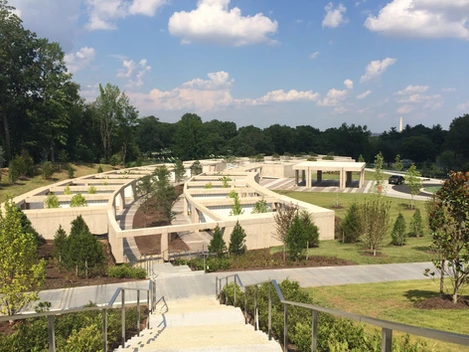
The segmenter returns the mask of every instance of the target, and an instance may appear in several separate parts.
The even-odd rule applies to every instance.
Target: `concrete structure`
[[[352,173],[357,172],[359,173],[358,188],[363,187],[365,179],[365,168],[366,164],[362,162],[326,161],[308,161],[299,163],[293,166],[293,170],[295,171],[295,179],[296,185],[300,185],[304,184],[304,187],[311,188],[313,184],[312,177],[312,173],[316,172],[316,182],[319,183],[323,181],[322,177],[324,172],[339,172],[339,188],[344,189],[347,187],[352,187],[353,180]],[[302,181],[300,181],[300,171],[301,173],[301,177]]]

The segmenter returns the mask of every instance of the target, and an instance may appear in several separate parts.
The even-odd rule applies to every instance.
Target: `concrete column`
[[[318,170],[317,173],[317,182],[322,182],[322,174],[323,174],[322,170]]]
[[[350,171],[346,171],[346,187],[351,187],[352,183],[352,172]]]
[[[312,182],[311,171],[309,167],[307,169],[306,186],[307,188],[311,188],[312,186]]]
[[[345,185],[346,181],[345,176],[346,178],[345,172],[342,168],[340,171],[340,187],[339,187],[341,190],[345,189]]]
[[[126,206],[125,199],[125,191],[124,189],[120,192],[120,196],[122,200],[121,206],[121,210],[125,209],[125,204]]]
[[[298,185],[299,183],[299,170],[295,170],[295,185]]]
[[[302,170],[302,182],[305,183],[306,186],[306,171],[304,170]]]
[[[188,213],[188,209],[187,200],[184,196],[183,199],[183,214],[187,215]]]
[[[363,170],[365,169],[361,170],[360,177],[359,186],[361,189],[364,185],[365,179],[365,170]]]
[[[137,181],[136,181],[131,184],[132,188],[132,194],[134,202],[136,199],[137,201],[138,196],[137,195]]]
[[[163,260],[168,261],[169,259],[169,255],[168,251],[169,245],[169,235],[167,231],[167,229],[163,229],[163,233],[161,235],[161,253],[163,256]]]
[[[195,208],[193,208],[192,211],[192,223],[198,224],[199,222],[199,217],[198,210]]]

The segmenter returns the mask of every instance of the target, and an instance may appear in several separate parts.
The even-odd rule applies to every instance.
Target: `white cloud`
[[[90,47],[82,47],[78,52],[74,53],[69,53],[64,56],[64,60],[68,69],[70,73],[75,73],[82,69],[91,63],[95,58],[96,52],[94,48]]]
[[[231,88],[234,82],[227,72],[223,71],[208,73],[208,80],[198,78],[191,80],[171,90],[163,91],[156,89],[151,90],[149,94],[145,94],[132,92],[128,93],[132,100],[142,110],[183,110],[208,111],[222,109],[231,106],[252,106],[265,105],[273,103],[282,103],[304,101],[316,102],[320,95],[312,90],[306,91],[299,91],[295,90],[285,91],[281,89],[268,92],[264,96],[254,99],[236,99],[231,94]]]
[[[378,79],[386,70],[389,66],[394,65],[397,61],[397,59],[393,58],[387,58],[383,60],[382,61],[376,60],[370,62],[367,66],[365,70],[365,75],[361,76],[360,83],[371,81]]]
[[[338,114],[343,114],[349,111],[348,109],[342,106],[338,106],[340,107],[336,107],[333,109],[333,113]]]
[[[165,5],[169,1],[165,0],[133,0],[132,2],[124,0],[86,0],[87,8],[89,16],[89,21],[86,26],[90,30],[110,30],[117,29],[116,21],[131,15],[143,15],[153,17],[156,13],[158,9]]]
[[[450,93],[457,92],[457,90],[458,89],[449,87],[447,88],[443,88],[441,91],[445,93]]]
[[[469,111],[469,100],[468,102],[459,104],[457,107],[457,109],[462,110],[464,110]]]
[[[401,114],[405,114],[410,113],[415,109],[415,107],[407,104],[405,105],[403,105],[397,109],[397,113]]]
[[[314,59],[315,59],[319,56],[319,52],[317,51],[309,55],[309,58],[313,60]]]
[[[274,43],[270,36],[276,33],[278,28],[278,23],[260,13],[253,16],[242,16],[241,10],[236,7],[229,9],[230,0],[199,0],[196,9],[189,12],[183,11],[174,13],[169,19],[168,28],[170,34],[174,36],[181,37],[181,44],[189,44],[193,42],[204,42],[230,46],[239,46],[263,43]]]
[[[329,90],[326,97],[318,102],[318,105],[321,106],[332,107],[340,105],[342,101],[346,99],[349,93],[349,90],[338,90],[334,88]]]
[[[358,95],[356,98],[361,100],[362,99],[366,98],[366,97],[372,93],[372,91],[370,90],[368,90]]]
[[[139,60],[141,61],[137,63],[132,60],[122,59],[122,68],[118,70],[117,77],[120,78],[124,78],[128,80],[127,86],[131,88],[134,87],[140,87],[144,84],[143,79],[146,73],[151,70],[151,66],[147,65],[147,60],[145,59]]]
[[[409,85],[404,89],[400,91],[394,93],[394,95],[409,95],[414,94],[425,93],[429,88],[429,86],[421,86],[415,85],[417,86]]]
[[[295,23],[300,24],[304,22],[302,19],[297,19],[296,18]]]
[[[440,38],[455,38],[469,40],[469,0],[393,0],[383,7],[377,16],[370,15],[366,20],[364,24],[369,30],[393,36],[407,37]]]
[[[354,84],[352,80],[348,79],[347,78],[344,82],[344,86],[345,85],[347,89],[353,89],[353,84]]]
[[[334,28],[338,27],[342,24],[346,23],[349,21],[344,17],[345,11],[346,13],[346,8],[341,4],[338,5],[336,9],[334,6],[331,2],[325,6],[326,14],[323,20],[322,25],[323,27],[327,27]]]

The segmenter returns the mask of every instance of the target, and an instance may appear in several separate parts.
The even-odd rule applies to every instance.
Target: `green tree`
[[[71,195],[72,193],[72,191],[69,185],[66,185],[63,192],[65,196],[66,195]]]
[[[362,230],[360,216],[360,208],[358,204],[354,202],[350,206],[343,220],[340,225],[340,231],[343,237],[343,242],[348,243],[352,243],[357,242],[360,237],[362,233]]]
[[[84,207],[88,206],[86,199],[81,193],[76,193],[71,199],[70,203],[70,207]]]
[[[399,154],[397,154],[395,158],[395,160],[392,166],[394,170],[398,171],[402,171],[403,169],[403,164],[402,162]]]
[[[205,156],[207,151],[207,136],[201,119],[198,115],[191,113],[185,113],[176,124],[176,130],[174,134],[174,145],[173,147],[175,155],[182,160],[192,160],[201,158]]]
[[[222,183],[222,187],[224,188],[228,188],[230,187],[229,183],[232,179],[231,178],[227,176],[224,176],[219,179]]]
[[[264,198],[262,198],[262,199],[256,202],[252,211],[253,214],[266,213],[270,211],[270,208]]]
[[[190,168],[191,170],[191,176],[195,176],[201,174],[202,172],[202,168],[201,164],[199,160],[195,160],[197,161],[194,161]]]
[[[291,260],[297,260],[305,258],[308,246],[308,240],[310,236],[304,223],[299,214],[296,214],[287,232],[287,235],[285,239],[287,251],[288,255]]]
[[[384,160],[383,156],[381,152],[379,152],[375,157],[374,179],[375,183],[374,184],[378,196],[380,196],[383,194],[384,180],[383,168]]]
[[[93,185],[91,185],[88,189],[87,193],[90,194],[97,194],[97,190],[95,186]]]
[[[177,159],[175,163],[174,170],[175,178],[176,182],[180,182],[185,176],[186,171],[183,162],[179,159]]]
[[[415,195],[419,194],[421,187],[422,189],[422,184],[421,175],[414,164],[412,164],[410,168],[407,171],[405,175],[405,181],[409,188],[411,193],[411,200],[409,206],[409,208],[413,209],[415,207],[414,203],[414,199]]]
[[[283,261],[286,262],[286,239],[288,232],[293,220],[297,214],[298,210],[298,207],[292,203],[290,204],[282,204],[282,206],[278,208],[276,212],[274,217],[275,225],[275,233],[273,234],[274,238],[281,242],[283,245]]]
[[[103,169],[101,165],[100,164],[97,170],[97,173],[103,173]]]
[[[231,206],[231,210],[229,215],[232,216],[242,215],[244,212],[243,208],[240,202],[238,193],[234,190],[229,193],[228,197],[233,199],[233,205]]]
[[[365,162],[365,160],[362,154],[360,154],[358,158],[358,162]]]
[[[207,189],[212,189],[213,188],[213,184],[210,182],[209,182],[205,184],[204,188]]]
[[[222,232],[219,226],[217,225],[214,230],[212,239],[211,240],[208,249],[210,253],[214,253],[219,257],[223,257],[223,256],[226,251],[226,244],[223,238]]]
[[[59,225],[59,227],[55,234],[53,244],[53,254],[54,258],[61,262],[67,247],[67,234],[65,230],[63,229],[61,225]]]
[[[361,227],[363,234],[362,238],[364,242],[372,252],[374,257],[376,256],[377,250],[381,244],[385,236],[389,226],[389,220],[390,202],[382,200],[379,198],[374,200],[367,200],[363,203],[361,205],[360,213]]]
[[[175,190],[174,186],[169,183],[169,177],[170,173],[168,169],[163,165],[156,168],[154,172],[153,195],[156,200],[156,208],[166,217],[168,222],[172,222],[174,215],[172,209],[178,197]]]
[[[23,232],[21,221],[21,212],[17,207],[12,200],[7,200],[4,204],[5,213],[0,213],[0,314],[14,315],[27,306],[38,299],[38,292],[45,278],[45,262],[37,260],[37,243],[33,234]]]
[[[307,243],[309,248],[319,247],[319,229],[315,224],[312,218],[311,219],[311,214],[306,210],[302,210],[299,214],[301,220],[302,220],[306,233],[308,233],[308,238]]]
[[[420,210],[416,208],[413,215],[410,225],[411,230],[410,234],[417,237],[417,238],[422,236],[424,235],[423,222]]]
[[[67,168],[68,178],[74,178],[74,174],[75,170],[71,164],[68,164]]]
[[[46,205],[46,208],[60,208],[60,204],[58,198],[54,193],[50,192],[49,192],[47,196],[45,201]]]
[[[407,240],[406,223],[404,218],[401,212],[400,212],[394,224],[391,235],[392,240],[392,244],[399,246],[401,246],[405,245]]]
[[[49,161],[44,161],[41,166],[42,176],[44,180],[47,180],[51,178],[54,172],[54,168],[52,163]]]
[[[240,255],[245,253],[246,251],[246,246],[245,242],[246,234],[244,230],[239,223],[239,221],[237,221],[234,227],[230,237],[229,252],[231,254]]]

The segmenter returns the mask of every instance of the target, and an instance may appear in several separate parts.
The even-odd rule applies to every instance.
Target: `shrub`
[[[93,185],[91,185],[88,189],[88,194],[96,194],[97,192],[97,190],[95,186]]]
[[[115,166],[119,164],[121,160],[121,159],[118,154],[113,154],[115,155],[112,155],[109,161],[109,163],[113,166]]]
[[[212,183],[210,182],[208,182],[205,186],[204,185],[205,189],[212,189],[213,187]]]
[[[46,243],[45,239],[38,233],[32,225],[31,221],[27,218],[26,214],[19,208],[18,207],[20,214],[20,219],[23,233],[28,233],[33,235],[35,239],[37,246],[40,246]]]
[[[81,193],[76,193],[72,198],[70,202],[70,207],[85,207],[87,206],[87,202],[86,200]]]
[[[50,209],[53,208],[60,208],[60,204],[57,196],[51,192],[47,195],[45,202],[46,204],[46,208]]]
[[[71,333],[67,340],[66,345],[66,352],[92,352],[102,350],[102,328],[96,324],[92,324],[82,328],[78,330],[74,329]]]
[[[272,156],[272,160],[275,161],[276,161],[280,160],[280,155],[277,153],[273,153]]]
[[[287,235],[285,239],[286,244],[286,248],[290,259],[295,260],[303,259],[305,257],[307,249],[307,243],[309,236],[309,234],[302,220],[298,214],[296,214],[288,230]]]
[[[108,269],[108,275],[109,277],[120,278],[126,278],[145,279],[147,275],[146,276],[146,272],[144,268],[132,267],[130,265],[126,264],[121,264],[123,265],[113,266],[109,268]]]
[[[69,185],[67,185],[64,189],[63,193],[65,194],[63,195],[71,195],[72,193],[71,189]]]
[[[16,156],[15,158],[10,161],[9,166],[8,174],[9,180],[12,183],[16,183],[20,176],[24,175],[25,171],[25,166],[23,158],[19,156]]]
[[[359,207],[357,203],[352,203],[347,212],[344,219],[341,224],[341,229],[340,227],[341,234],[340,238],[346,243],[352,243],[357,242],[361,234],[362,228],[360,218],[360,211]]]
[[[222,232],[218,224],[214,230],[213,236],[208,247],[209,252],[217,254],[218,257],[222,257],[226,251],[226,244],[223,238]]]
[[[51,178],[54,172],[54,168],[52,163],[50,161],[46,161],[42,163],[41,168],[42,177],[46,180]]]
[[[68,174],[68,178],[74,178],[74,174],[75,170],[71,164],[68,164],[67,169]]]
[[[237,192],[233,190],[229,193],[228,197],[233,199],[234,202],[232,206],[231,207],[230,216],[242,215],[244,212],[244,211],[241,204],[239,200],[239,196]]]
[[[101,165],[100,164],[97,170],[97,173],[103,173],[103,169]]]
[[[60,224],[59,227],[55,234],[53,244],[53,255],[60,263],[62,260],[66,247],[67,235],[65,231]]]
[[[238,220],[234,227],[230,237],[229,253],[231,254],[240,255],[245,253],[246,251],[246,246],[245,242],[246,234],[244,230],[239,223],[239,221]]]
[[[326,155],[328,156],[325,156],[321,159],[324,160],[334,160],[334,156],[330,155]]]
[[[392,244],[399,246],[403,246],[405,244],[407,239],[406,226],[405,220],[401,212],[399,214],[394,224],[394,226],[391,234],[392,240]]]
[[[309,157],[308,156],[307,161],[316,161],[318,160],[314,157]]]
[[[413,215],[410,225],[410,234],[413,236],[420,237],[424,235],[423,224],[420,209],[416,208]]]
[[[252,211],[253,214],[266,213],[270,211],[270,208],[265,200],[262,197],[262,199],[256,202]]]

